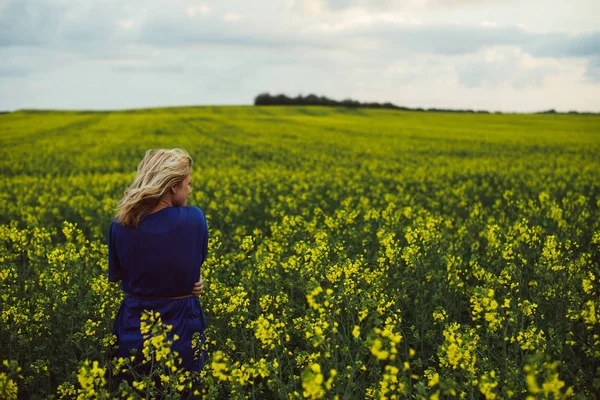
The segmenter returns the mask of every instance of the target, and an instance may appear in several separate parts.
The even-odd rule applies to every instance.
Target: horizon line
[[[21,112],[119,112],[145,110],[159,109],[182,108],[217,107],[291,107],[327,107],[346,108],[369,109],[380,109],[393,111],[450,113],[455,112],[463,114],[564,114],[600,114],[600,111],[584,111],[571,109],[567,111],[562,111],[555,108],[550,108],[537,111],[525,111],[479,110],[473,109],[470,112],[460,108],[430,107],[424,107],[394,106],[399,108],[385,107],[371,107],[361,106],[351,107],[343,105],[297,104],[191,104],[193,105],[185,104],[181,105],[159,105],[108,109],[104,108],[20,108],[9,110],[0,110],[0,114],[5,114]]]

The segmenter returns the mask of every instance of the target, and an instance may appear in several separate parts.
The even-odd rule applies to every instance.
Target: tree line
[[[489,114],[492,112],[485,110],[459,109],[433,108],[420,108],[422,107],[413,108],[395,105],[389,102],[382,103],[372,102],[361,102],[349,98],[341,101],[332,100],[324,96],[319,96],[312,94],[305,96],[299,95],[295,97],[289,97],[283,94],[273,95],[267,92],[255,96],[254,105],[298,105],[341,106],[353,108],[375,108],[394,109],[407,111],[428,112],[443,112],[466,113],[478,113]],[[531,114],[569,114],[596,115],[600,113],[571,111],[564,113],[552,109],[544,111],[536,112]],[[504,114],[500,111],[495,111],[494,114]]]

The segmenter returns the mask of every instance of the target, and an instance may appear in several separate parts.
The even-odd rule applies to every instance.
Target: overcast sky
[[[62,109],[118,109],[156,106],[252,104],[256,95],[266,92],[291,96],[314,94],[337,100],[348,98],[360,101],[390,102],[407,107],[469,108],[478,110],[530,112],[550,109],[600,112],[600,0],[223,0],[215,1],[167,0],[0,0],[0,111],[27,108]]]

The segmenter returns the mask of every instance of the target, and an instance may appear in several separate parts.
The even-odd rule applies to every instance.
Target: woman
[[[144,339],[140,329],[140,317],[144,310],[158,311],[163,323],[173,325],[169,338],[175,334],[180,338],[173,342],[172,348],[182,360],[180,368],[199,372],[207,360],[204,331],[206,327],[205,315],[198,297],[202,291],[201,267],[207,257],[208,243],[208,226],[204,213],[197,206],[187,206],[187,200],[191,193],[192,159],[184,149],[170,149],[148,150],[137,168],[137,174],[131,186],[124,191],[124,196],[118,203],[118,211],[109,229],[109,256],[108,279],[112,282],[121,281],[120,287],[126,293],[114,321],[113,333],[117,336],[117,347],[111,357],[130,357],[130,349],[138,349],[136,372],[149,373],[149,364],[139,365],[143,358],[142,352]],[[201,347],[192,348],[192,339],[195,332],[200,333]],[[117,382],[122,379],[132,382],[132,375],[119,373],[116,377]]]

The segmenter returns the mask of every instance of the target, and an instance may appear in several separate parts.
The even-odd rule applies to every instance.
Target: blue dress
[[[201,267],[207,257],[208,245],[208,226],[204,213],[196,206],[178,207],[174,206],[165,208],[145,216],[137,227],[125,227],[116,222],[116,217],[110,226],[108,249],[109,256],[108,279],[112,282],[121,281],[120,287],[126,294],[119,307],[112,331],[117,337],[116,350],[113,346],[111,357],[131,357],[130,349],[137,349],[138,353],[136,371],[148,373],[150,367],[138,365],[143,358],[142,350],[144,339],[140,329],[140,317],[144,309],[159,311],[163,323],[174,325],[168,336],[171,341],[174,333],[180,338],[172,343],[172,350],[179,353],[178,358],[182,358],[182,364],[175,364],[180,368],[200,372],[207,360],[206,349],[198,347],[192,349],[192,338],[195,332],[200,333],[201,344],[205,344],[206,319],[199,298],[195,296],[181,299],[143,299],[133,296],[156,297],[174,297],[192,294],[193,287],[201,275]],[[127,379],[131,384],[131,374],[118,374],[117,379]]]

